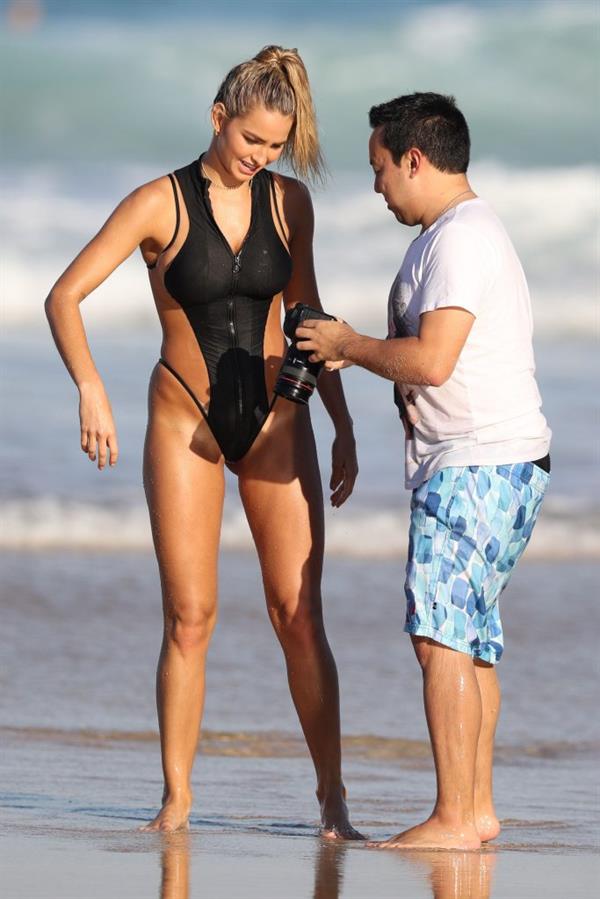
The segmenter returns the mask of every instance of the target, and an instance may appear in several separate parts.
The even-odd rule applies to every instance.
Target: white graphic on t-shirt
[[[389,298],[389,320],[388,337],[392,339],[413,336],[407,313],[413,290],[410,284],[397,278],[392,287]],[[396,384],[394,394],[406,435],[410,439],[413,435],[413,426],[419,422],[420,418],[416,405],[416,396],[414,391],[409,385],[401,384]]]
[[[392,288],[389,301],[389,316],[390,336],[395,337],[403,337],[410,336],[410,330],[406,318],[406,313],[411,297],[411,286],[407,283],[397,279]]]

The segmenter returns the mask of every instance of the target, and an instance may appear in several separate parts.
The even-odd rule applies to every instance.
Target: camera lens
[[[273,391],[278,395],[297,403],[307,404],[312,395],[317,382],[317,377],[322,363],[308,363],[290,347],[280,371]]]
[[[311,318],[325,320],[333,320],[333,316],[301,303],[297,304],[286,312],[283,329],[285,334],[292,342],[289,346],[277,379],[274,389],[275,394],[297,403],[307,404],[315,388],[319,374],[325,364],[321,362],[308,362],[310,352],[298,350],[295,340],[295,333],[297,328],[304,321]]]

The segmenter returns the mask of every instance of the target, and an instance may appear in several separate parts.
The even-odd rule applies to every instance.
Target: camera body
[[[275,394],[297,403],[306,405],[311,397],[324,364],[323,362],[309,362],[310,351],[302,351],[298,349],[295,337],[296,330],[306,319],[336,320],[335,317],[304,304],[299,303],[286,312],[283,327],[284,332],[291,342],[281,367],[274,389]]]

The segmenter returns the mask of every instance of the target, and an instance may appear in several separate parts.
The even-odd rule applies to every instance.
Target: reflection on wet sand
[[[397,854],[397,858],[404,866],[408,862],[419,868],[429,881],[432,899],[491,899],[492,875],[496,862],[496,853],[488,851],[475,852],[435,851],[428,850],[416,851],[407,850]],[[348,847],[344,844],[329,844],[322,842],[315,856],[315,879],[313,899],[339,899],[342,890],[344,863]],[[351,883],[348,883],[349,895],[353,895]],[[403,882],[401,877],[399,885],[401,890]],[[352,846],[352,851],[356,851],[358,847]]]
[[[161,882],[159,899],[188,899],[189,895],[190,843],[190,834],[187,830],[174,833],[164,834],[161,858]]]
[[[430,885],[432,899],[491,899],[492,876],[496,861],[496,853],[491,851],[471,852],[414,850],[407,850],[393,854],[402,866],[409,864],[418,868]],[[162,836],[160,899],[190,899],[190,872],[191,836],[189,832],[170,833]],[[341,899],[344,875],[344,866],[348,851],[348,845],[321,840],[316,848],[314,885],[311,899]],[[349,895],[353,896],[352,883],[347,883]],[[357,846],[351,846],[353,852],[360,852]],[[400,888],[403,883],[402,876],[398,879]]]
[[[190,863],[191,835],[188,831],[162,835],[160,899],[189,899],[190,891]],[[343,864],[346,846],[342,844],[334,844],[321,840],[315,854],[315,879],[312,899],[340,899],[343,876]]]
[[[496,863],[496,853],[488,851],[474,852],[444,851],[401,851],[400,860],[409,860],[427,875],[432,891],[432,899],[491,899],[492,874]]]
[[[315,877],[313,895],[313,899],[339,899],[343,880],[343,871],[344,859],[347,847],[343,844],[333,843],[321,840],[315,855]]]

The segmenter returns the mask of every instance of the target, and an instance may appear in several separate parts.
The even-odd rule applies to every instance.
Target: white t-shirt
[[[501,222],[486,202],[479,198],[464,201],[441,216],[410,245],[389,295],[389,337],[417,336],[421,313],[449,306],[462,307],[476,317],[451,377],[440,387],[402,384],[397,385],[405,407],[404,418],[410,422],[406,439],[406,487],[414,488],[445,466],[508,464],[535,460],[548,454],[551,432],[541,411],[541,399],[534,375],[535,367],[532,344],[532,313],[525,275],[513,246]]]

